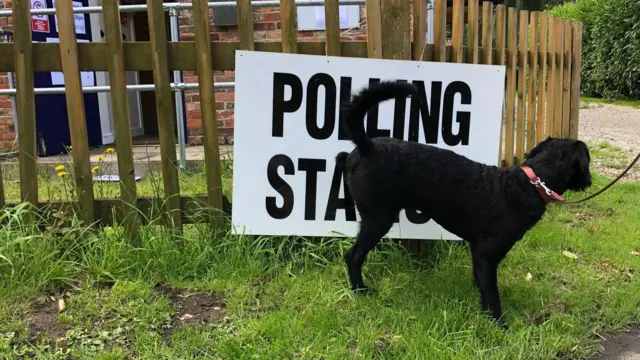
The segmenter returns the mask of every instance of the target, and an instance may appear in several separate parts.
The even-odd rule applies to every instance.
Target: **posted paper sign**
[[[80,14],[74,13],[74,23],[76,34],[87,34],[86,30],[85,15],[87,14]],[[82,1],[72,1],[72,7],[83,7]],[[59,33],[58,26],[58,20],[57,15],[54,15],[56,30],[57,33]],[[53,4],[55,8],[55,0],[53,0]]]
[[[49,33],[50,30],[49,25],[49,19],[48,15],[33,15],[32,18],[32,30],[35,32]],[[46,0],[31,0],[31,9],[43,9],[47,8]]]
[[[87,72],[81,72],[81,81],[82,87],[89,87],[94,86],[95,82],[95,77],[94,72],[89,71]],[[51,74],[52,81],[52,85],[60,85],[64,86],[64,79],[63,72],[56,72],[52,71]],[[56,38],[46,38],[46,42],[54,42],[58,43],[60,39]],[[77,39],[77,42],[84,42],[88,44],[89,40],[81,39]]]
[[[296,236],[356,236],[358,227],[359,214],[348,206],[349,198],[345,198],[343,173],[336,167],[335,156],[342,151],[349,152],[355,147],[339,124],[345,118],[340,108],[356,90],[382,80],[400,80],[415,83],[420,93],[417,97],[392,100],[381,103],[377,112],[370,112],[366,120],[367,131],[371,137],[393,137],[407,141],[415,141],[450,150],[484,164],[497,165],[504,94],[505,66],[499,66],[318,56],[247,51],[236,51],[236,73],[232,219],[234,230],[238,234]],[[417,210],[407,209],[401,212],[398,223],[393,226],[388,235],[394,238],[460,240],[432,220],[424,219]]]

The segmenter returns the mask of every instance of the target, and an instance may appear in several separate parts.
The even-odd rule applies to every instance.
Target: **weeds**
[[[355,296],[349,289],[342,256],[352,240],[343,238],[257,237],[232,235],[227,222],[216,230],[207,224],[185,225],[183,234],[170,233],[154,216],[146,219],[137,246],[126,241],[118,224],[97,231],[82,223],[74,213],[51,206],[42,210],[33,225],[21,222],[25,212],[33,209],[24,204],[0,212],[0,353],[3,358],[73,359],[184,358],[243,359],[255,358],[364,359],[551,359],[588,358],[598,350],[597,338],[640,322],[640,285],[637,274],[640,263],[640,226],[635,220],[640,209],[640,184],[627,183],[617,185],[594,201],[576,206],[553,205],[545,217],[509,254],[499,269],[503,307],[511,329],[504,333],[479,311],[479,296],[472,283],[469,254],[459,242],[429,241],[424,257],[411,257],[394,241],[386,240],[369,256],[364,273],[378,292],[372,296]],[[181,188],[205,190],[203,171],[181,174]],[[138,188],[161,198],[162,182],[148,178]],[[52,181],[52,196],[60,196],[62,180],[56,176]],[[599,144],[596,156],[614,153],[607,144]],[[609,180],[596,175],[594,191]],[[224,183],[228,192],[231,167],[226,167]],[[105,184],[105,194],[111,194],[111,184]],[[205,205],[195,214],[205,216]],[[571,199],[582,194],[566,194]]]

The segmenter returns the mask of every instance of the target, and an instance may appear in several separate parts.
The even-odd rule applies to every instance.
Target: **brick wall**
[[[234,89],[218,89],[215,94],[219,139],[219,144],[233,144],[234,108]],[[254,29],[254,39],[258,42],[272,41],[277,42],[281,41],[281,26],[279,8],[258,8],[253,11]],[[187,124],[190,144],[202,144],[202,135],[199,93],[197,89],[186,91],[185,96],[187,115]],[[211,41],[239,41],[237,26],[215,26],[211,9],[210,11]],[[362,23],[366,16],[364,6],[360,6],[361,27],[349,30],[341,30],[341,41],[357,41],[366,40],[366,22]],[[194,30],[191,10],[182,10],[180,16],[180,37],[182,41],[194,41]],[[324,31],[297,31],[297,37],[299,42],[324,41],[325,36]],[[215,82],[231,82],[235,81],[234,71],[215,71],[214,76]],[[184,82],[197,83],[199,77],[193,72],[183,72]]]
[[[9,96],[0,96],[0,151],[4,151],[12,149],[14,147],[15,137],[15,129],[13,123],[13,112],[11,102]],[[11,30],[13,21],[12,17],[0,17],[0,29]],[[9,78],[7,73],[0,73],[0,89],[8,89],[8,82]],[[0,0],[0,9],[11,8],[12,4],[12,0]]]

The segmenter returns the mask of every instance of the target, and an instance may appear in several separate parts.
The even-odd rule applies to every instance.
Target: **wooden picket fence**
[[[147,0],[150,42],[122,42],[118,1],[102,1],[106,43],[78,43],[75,35],[71,0],[56,0],[60,43],[32,43],[30,0],[13,0],[14,43],[0,43],[0,71],[15,71],[17,83],[17,112],[19,123],[19,158],[21,201],[41,205],[38,196],[34,94],[34,71],[63,71],[73,152],[73,165],[78,200],[73,203],[58,203],[60,207],[73,206],[86,223],[112,224],[114,212],[132,234],[137,232],[142,220],[137,211],[148,212],[153,208],[163,209],[171,225],[177,228],[194,220],[188,215],[202,202],[207,203],[214,217],[230,206],[222,194],[214,92],[214,70],[234,70],[236,49],[304,54],[484,64],[506,65],[506,125],[500,137],[505,140],[499,161],[503,166],[518,164],[530,148],[547,136],[576,137],[578,128],[582,25],[549,16],[545,13],[522,11],[485,1],[469,0],[465,10],[465,0],[454,0],[452,9],[447,9],[446,0],[435,0],[435,44],[426,44],[426,2],[418,0],[366,0],[367,41],[342,42],[340,37],[338,0],[325,0],[326,42],[297,42],[295,20],[296,8],[294,0],[281,0],[280,5],[282,42],[255,42],[251,0],[237,0],[239,42],[210,42],[209,13],[206,0],[193,0],[195,41],[167,42],[162,1]],[[124,71],[139,71],[153,70],[154,78],[165,198],[138,198],[134,176],[134,166]],[[89,159],[89,151],[80,76],[80,71],[108,71],[109,75],[121,191],[120,199],[95,199]],[[173,114],[169,74],[171,70],[198,71],[208,194],[200,196],[180,196]],[[451,10],[452,44],[447,46],[447,10]]]

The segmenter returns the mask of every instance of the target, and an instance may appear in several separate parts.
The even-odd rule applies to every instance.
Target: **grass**
[[[600,103],[617,105],[626,106],[630,106],[636,108],[640,108],[640,100],[617,100],[597,98],[587,97],[581,97],[581,102],[586,103]]]
[[[188,225],[182,235],[170,234],[159,226],[150,225],[142,230],[142,243],[136,248],[122,239],[116,229],[88,230],[79,226],[63,227],[51,217],[44,217],[45,231],[20,223],[20,208],[0,214],[0,357],[10,359],[122,359],[201,358],[224,359],[476,359],[587,359],[598,350],[597,338],[640,322],[640,283],[636,272],[640,265],[640,225],[636,221],[640,206],[640,184],[618,184],[595,200],[579,206],[552,205],[544,219],[517,244],[500,267],[499,280],[506,320],[512,328],[504,333],[479,311],[479,292],[473,288],[469,256],[465,248],[454,242],[427,241],[424,257],[411,256],[389,239],[369,256],[364,270],[365,280],[379,291],[374,296],[355,296],[349,291],[341,254],[351,243],[349,239],[255,238],[234,236],[222,230],[216,232],[204,225]],[[183,189],[204,185],[197,172],[181,178]],[[593,146],[594,157],[606,156],[608,145]],[[158,189],[149,178],[140,187],[151,194]],[[597,175],[594,192],[609,180]],[[562,255],[564,250],[577,255],[576,259]],[[566,194],[572,200],[583,194]]]

